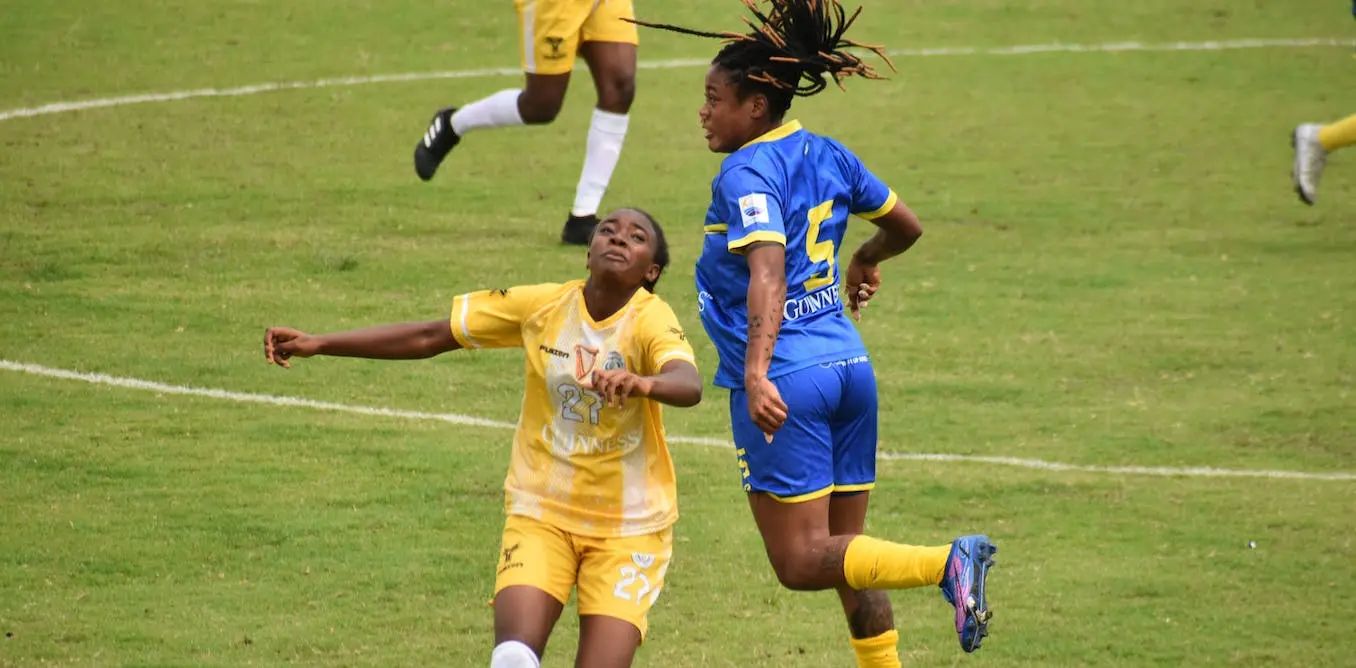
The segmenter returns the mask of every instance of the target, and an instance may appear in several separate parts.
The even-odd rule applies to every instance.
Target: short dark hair
[[[862,12],[860,7],[849,17],[838,0],[770,0],[771,8],[765,13],[758,8],[755,0],[742,0],[757,20],[743,19],[754,31],[746,34],[727,32],[706,32],[672,25],[633,21],[638,25],[698,36],[721,39],[727,42],[713,60],[713,64],[731,73],[741,98],[754,93],[764,94],[771,105],[773,118],[780,119],[790,107],[794,97],[808,97],[827,89],[829,76],[841,88],[843,78],[854,75],[870,79],[884,78],[846,48],[859,47],[877,53],[894,71],[894,66],[880,46],[861,44],[844,38],[844,34]]]

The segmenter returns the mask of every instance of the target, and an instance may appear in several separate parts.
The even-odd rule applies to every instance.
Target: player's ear
[[[647,270],[645,276],[646,281],[650,283],[656,282],[662,273],[662,269],[659,264],[652,263]]]
[[[750,110],[751,114],[754,119],[760,119],[767,116],[769,105],[767,97],[762,93],[754,93],[749,97],[750,105]]]

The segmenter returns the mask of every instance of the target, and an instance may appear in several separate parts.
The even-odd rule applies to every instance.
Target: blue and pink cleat
[[[992,615],[988,608],[985,592],[985,584],[988,571],[994,564],[993,556],[998,550],[985,535],[973,535],[958,538],[953,541],[940,587],[944,598],[955,607],[956,630],[961,647],[967,654],[980,648],[983,638],[988,635],[987,625]]]

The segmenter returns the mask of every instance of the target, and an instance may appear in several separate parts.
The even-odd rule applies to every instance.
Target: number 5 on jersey
[[[809,210],[807,217],[809,222],[805,246],[808,257],[814,263],[827,265],[824,270],[813,275],[802,284],[808,293],[836,282],[835,268],[835,247],[833,239],[819,241],[822,224],[833,217],[833,200],[828,200]]]

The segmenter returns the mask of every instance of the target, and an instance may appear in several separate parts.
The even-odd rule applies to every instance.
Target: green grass
[[[1349,47],[899,58],[897,76],[795,103],[796,117],[850,145],[921,214],[927,233],[916,250],[886,268],[886,288],[860,325],[881,376],[883,450],[1040,458],[1068,463],[1356,472],[1356,189],[1350,155],[1334,154],[1318,208],[1299,206],[1288,186],[1290,127],[1356,112]],[[0,121],[0,359],[172,383],[514,421],[521,360],[515,353],[457,354],[421,364],[309,359],[287,374],[262,364],[258,340],[272,323],[322,330],[439,316],[466,289],[578,277],[583,253],[554,244],[578,171],[591,94],[583,74],[555,126],[470,136],[431,185],[412,176],[409,152],[433,109],[515,85],[513,76],[379,84],[129,106]],[[159,394],[5,372],[0,375],[0,665],[485,665],[507,431]],[[962,657],[936,591],[896,594],[902,653],[913,665],[1349,665],[1353,651],[1352,481],[1140,477],[945,463],[885,462],[869,529],[911,542],[942,542],[961,532],[988,531],[1003,549],[991,583],[997,618],[981,653]],[[0,3],[0,110],[125,94],[342,76],[516,65],[515,19],[508,9],[362,3]],[[834,597],[781,591],[764,559],[726,450],[676,445],[682,509],[674,564],[638,663],[659,666],[852,666]],[[1353,35],[1341,3],[1300,11],[1283,3],[870,1],[856,36],[896,48]],[[691,282],[710,179],[719,164],[695,135],[701,68],[644,70],[625,153],[606,203],[643,205],[667,224],[676,262],[659,288],[691,331],[699,331]],[[739,5],[731,0],[641,2],[644,17],[730,27]],[[724,396],[713,389],[699,408],[668,412],[670,433],[725,438]],[[712,44],[646,32],[642,59],[708,56]],[[548,649],[547,666],[569,666],[577,625],[566,617]],[[710,343],[692,336],[705,373],[716,366]]]

